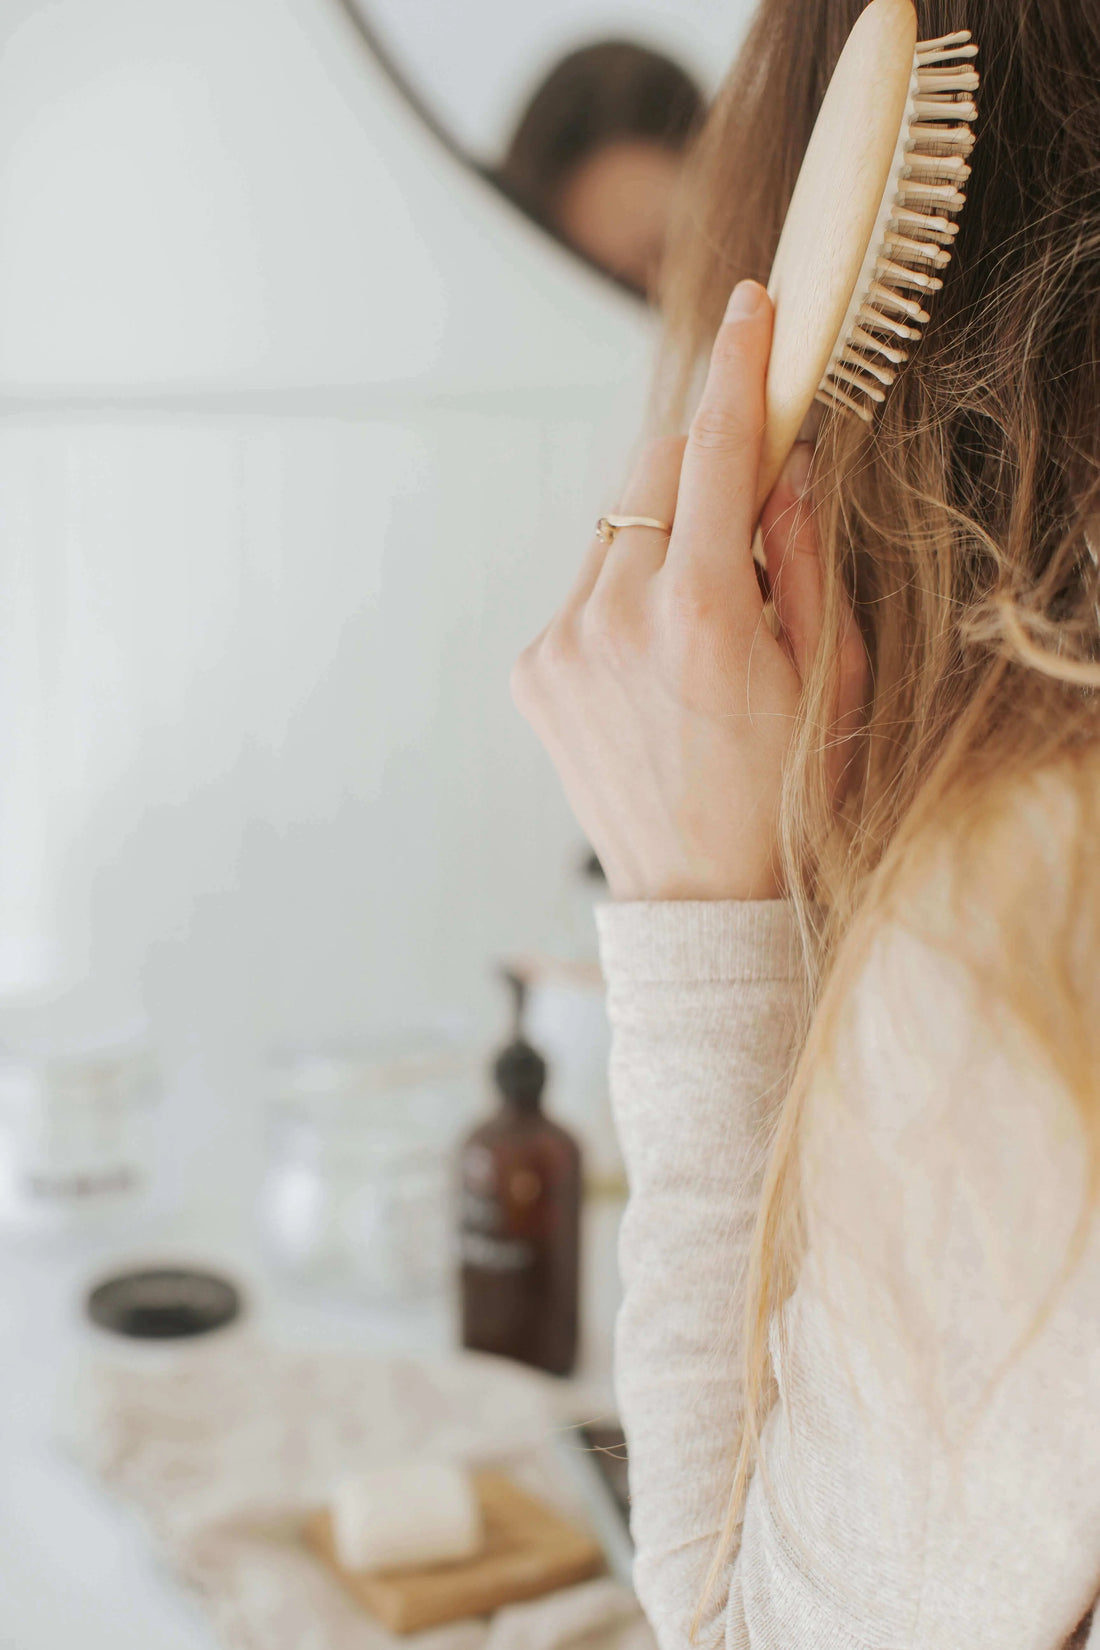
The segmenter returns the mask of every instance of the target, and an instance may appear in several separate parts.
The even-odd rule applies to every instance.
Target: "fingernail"
[[[814,452],[813,444],[807,442],[798,442],[793,448],[786,462],[783,472],[783,480],[795,495],[800,497],[806,488]]]
[[[759,311],[766,297],[765,289],[757,282],[750,280],[743,280],[736,285],[729,299],[725,314],[725,321],[748,319]]]

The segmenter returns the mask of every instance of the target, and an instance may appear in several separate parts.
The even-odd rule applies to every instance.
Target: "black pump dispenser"
[[[523,1023],[527,992],[526,982],[512,970],[504,969],[500,972],[513,991],[513,1011],[512,1040],[502,1048],[493,1065],[493,1077],[505,1104],[526,1115],[540,1110],[547,1074],[546,1062],[524,1036]]]

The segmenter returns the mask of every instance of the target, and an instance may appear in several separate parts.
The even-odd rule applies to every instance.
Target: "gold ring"
[[[672,528],[671,524],[650,517],[625,515],[608,515],[600,517],[596,525],[596,537],[602,542],[610,544],[619,530],[625,528],[640,527],[653,529],[671,536]]]

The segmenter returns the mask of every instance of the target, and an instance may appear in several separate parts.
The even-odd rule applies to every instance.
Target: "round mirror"
[[[341,0],[360,33],[409,100],[448,147],[500,188],[516,206],[581,257],[640,296],[651,292],[676,183],[688,144],[737,48],[752,9],[751,0],[521,0],[345,0]]]

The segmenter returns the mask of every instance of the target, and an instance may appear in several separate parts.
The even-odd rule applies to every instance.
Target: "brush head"
[[[967,31],[919,43],[913,0],[871,0],[854,27],[837,64],[803,160],[769,279],[775,322],[766,393],[766,421],[758,503],[766,500],[815,400],[870,422],[928,320],[927,299],[943,285],[942,271],[950,260],[974,136],[977,49]]]

